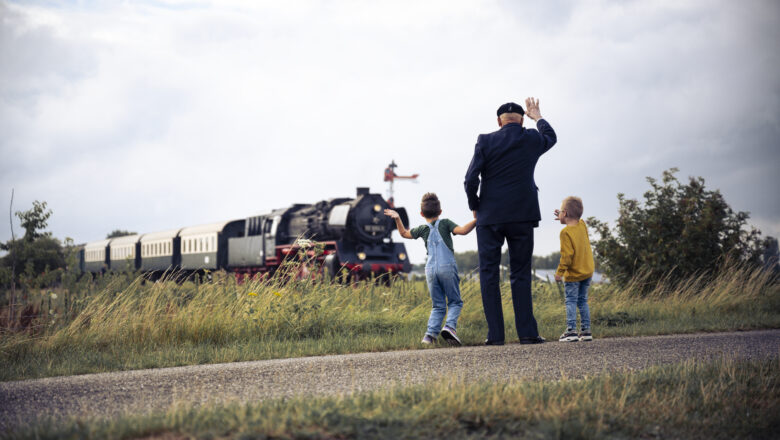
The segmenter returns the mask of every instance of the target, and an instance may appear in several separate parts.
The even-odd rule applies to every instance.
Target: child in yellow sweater
[[[560,210],[555,210],[555,219],[567,226],[560,232],[561,252],[561,258],[555,277],[556,282],[564,281],[567,324],[567,330],[559,337],[559,342],[591,341],[593,339],[590,327],[590,316],[588,304],[588,291],[594,270],[594,263],[592,251],[585,222],[581,219],[583,208],[582,200],[578,197],[570,196],[563,200]],[[580,311],[581,325],[579,335],[576,331],[576,321],[577,307]]]

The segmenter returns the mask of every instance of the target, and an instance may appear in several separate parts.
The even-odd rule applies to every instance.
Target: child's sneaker
[[[580,340],[580,339],[577,333],[571,328],[567,328],[567,329],[559,338],[559,342],[576,342]]]
[[[591,331],[588,329],[584,329],[580,331],[579,336],[579,341],[592,341],[593,339]]]
[[[455,330],[448,326],[444,326],[441,332],[441,337],[445,340],[451,345],[458,346],[462,345],[460,340],[457,336]]]
[[[421,343],[427,345],[431,345],[435,343],[437,338],[426,333],[421,342]]]

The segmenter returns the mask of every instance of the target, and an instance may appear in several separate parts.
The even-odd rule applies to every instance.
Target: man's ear
[[[501,127],[502,127],[502,122],[500,117],[497,118],[498,126]]]
[[[421,210],[420,215],[425,218],[425,216]]]

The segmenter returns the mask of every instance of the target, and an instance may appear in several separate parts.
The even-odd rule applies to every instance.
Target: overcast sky
[[[354,195],[357,185],[384,193],[383,168],[394,158],[400,174],[420,173],[419,183],[398,182],[396,200],[415,214],[423,192],[438,192],[446,216],[461,224],[470,218],[462,183],[478,134],[496,130],[495,111],[501,103],[539,96],[541,112],[558,133],[559,143],[539,160],[536,175],[544,221],[536,231],[536,255],[558,250],[558,229],[551,213],[566,195],[580,195],[584,201],[586,216],[615,220],[618,191],[639,199],[648,186],[644,179],[676,165],[680,177],[703,176],[709,189],[719,188],[733,208],[751,212],[751,223],[769,235],[780,236],[780,50],[780,2],[774,1],[418,1],[276,1],[0,2],[0,213],[0,241],[11,238],[7,210],[15,187],[14,210],[29,209],[33,200],[46,200],[54,213],[48,225],[56,237],[85,242],[104,238],[113,228],[149,232],[246,216],[291,204]],[[425,260],[423,243],[406,242],[413,263]],[[476,249],[475,233],[455,240],[456,251]]]

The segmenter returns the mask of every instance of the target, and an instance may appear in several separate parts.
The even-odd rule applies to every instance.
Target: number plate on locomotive
[[[383,225],[364,225],[364,230],[367,232],[384,232],[385,230],[385,226]]]

